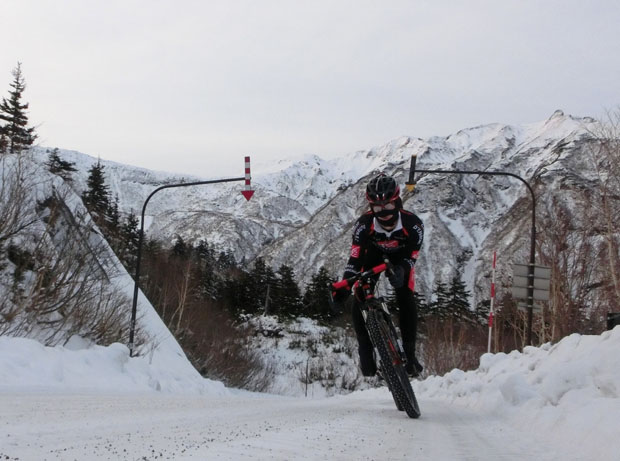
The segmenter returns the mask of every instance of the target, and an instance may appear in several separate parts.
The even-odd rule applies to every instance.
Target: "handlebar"
[[[366,271],[354,275],[348,278],[332,283],[331,286],[334,291],[342,288],[351,289],[357,281],[362,281],[363,286],[372,277],[382,273],[383,272],[393,270],[393,266],[387,258],[385,258],[383,263],[376,266]],[[337,315],[342,313],[342,307],[338,305],[334,300],[332,291],[330,289],[328,299],[331,310]],[[372,293],[365,293],[369,286],[365,286],[364,289],[366,298],[372,297]]]
[[[334,289],[347,288],[352,286],[356,281],[361,280],[363,281],[366,280],[372,276],[377,275],[387,270],[391,270],[392,264],[386,259],[385,262],[379,265],[372,268],[367,271],[356,274],[353,276],[333,283],[332,285]]]

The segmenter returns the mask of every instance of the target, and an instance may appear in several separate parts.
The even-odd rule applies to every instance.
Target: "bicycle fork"
[[[380,313],[384,315],[385,323],[389,329],[388,344],[392,352],[393,360],[394,364],[402,363],[404,366],[407,362],[407,359],[402,342],[391,319],[391,315],[387,306],[382,298],[375,298],[378,306],[374,307],[375,312]],[[366,309],[362,309],[362,315],[365,322],[367,321],[368,311],[370,309],[367,305]],[[373,343],[373,348],[375,351],[375,355],[379,355],[377,353],[376,347]]]

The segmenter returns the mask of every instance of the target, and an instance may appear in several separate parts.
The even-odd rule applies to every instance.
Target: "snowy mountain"
[[[590,180],[586,153],[594,121],[589,118],[576,118],[557,111],[548,120],[520,126],[492,124],[462,130],[450,136],[425,139],[402,137],[370,150],[351,153],[332,160],[311,156],[254,167],[252,180],[256,193],[249,203],[241,196],[242,182],[164,190],[155,195],[147,207],[145,222],[149,235],[171,242],[177,234],[191,242],[203,238],[223,250],[230,249],[238,260],[251,261],[259,255],[276,268],[283,264],[292,265],[300,279],[306,282],[323,264],[335,275],[341,273],[347,256],[353,222],[365,210],[364,189],[369,176],[380,169],[394,175],[401,185],[405,207],[417,213],[425,223],[426,237],[417,271],[417,289],[429,298],[432,286],[438,278],[447,282],[459,265],[467,286],[478,301],[488,292],[488,277],[492,252],[498,250],[500,280],[511,272],[511,262],[527,263],[530,236],[531,200],[527,188],[518,180],[502,176],[419,175],[415,193],[408,193],[403,186],[408,179],[411,155],[417,155],[417,168],[503,171],[519,175],[531,184],[555,188],[585,184]],[[112,194],[118,196],[121,211],[139,214],[144,200],[157,186],[199,179],[151,171],[102,160]],[[97,159],[73,151],[60,151],[62,158],[76,163],[78,170],[74,188],[84,190],[88,169]],[[47,154],[41,148],[37,154],[43,162]],[[538,200],[547,201],[551,195],[544,192]],[[243,159],[239,159],[240,177],[243,165]]]

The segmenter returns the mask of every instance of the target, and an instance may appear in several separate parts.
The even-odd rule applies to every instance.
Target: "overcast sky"
[[[30,122],[38,127],[40,145],[77,150],[101,158],[158,170],[209,176],[243,173],[243,155],[264,162],[311,153],[328,158],[380,145],[402,135],[418,137],[444,136],[463,128],[494,122],[516,124],[543,121],[559,108],[572,115],[598,117],[620,103],[620,0],[362,1],[112,0],[4,0],[0,1],[0,95],[7,98],[12,70],[20,60],[27,85],[24,100],[30,103]]]

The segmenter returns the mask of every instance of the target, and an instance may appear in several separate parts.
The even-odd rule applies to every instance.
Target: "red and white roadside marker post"
[[[494,250],[493,257],[492,272],[491,293],[490,308],[488,324],[489,324],[488,347],[488,353],[492,352],[491,351],[491,342],[493,325],[494,317],[494,310],[495,288],[495,280],[496,258],[496,253]]]
[[[245,160],[245,189],[240,193],[249,201],[255,192],[251,188],[251,184],[250,161],[250,157],[246,155]]]

